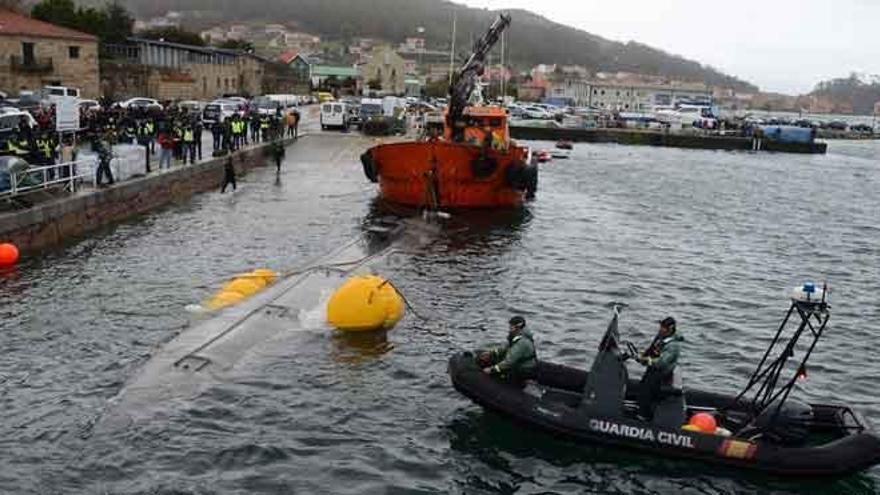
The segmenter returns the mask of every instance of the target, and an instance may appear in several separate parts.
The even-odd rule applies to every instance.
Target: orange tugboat
[[[382,197],[390,201],[410,206],[433,208],[480,208],[513,207],[521,205],[525,198],[534,197],[537,187],[537,168],[529,163],[529,149],[510,140],[507,113],[502,107],[492,106],[466,105],[475,87],[478,76],[483,73],[486,56],[510,23],[510,17],[502,14],[475,45],[475,49],[466,63],[454,74],[449,93],[449,105],[446,110],[442,134],[437,132],[421,140],[384,144],[373,147],[361,156],[365,174],[369,180],[379,183]]]

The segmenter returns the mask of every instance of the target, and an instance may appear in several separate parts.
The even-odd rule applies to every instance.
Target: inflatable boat
[[[515,385],[483,372],[478,361],[479,352],[465,352],[454,355],[448,364],[453,385],[461,393],[483,407],[519,422],[574,441],[636,449],[655,455],[700,460],[784,476],[837,476],[865,469],[880,462],[880,438],[857,412],[844,405],[807,404],[790,397],[796,382],[804,377],[807,362],[830,317],[823,289],[807,283],[793,298],[789,311],[757,368],[742,391],[736,396],[682,388],[678,377],[663,388],[661,398],[654,406],[653,419],[643,420],[637,414],[638,381],[629,379],[625,361],[638,355],[633,344],[620,341],[618,331],[619,305],[614,305],[614,313],[591,369],[587,371],[548,362],[539,362],[535,379]],[[698,415],[712,417],[712,431],[699,430],[689,419]],[[803,337],[811,341],[806,347],[795,349]],[[794,356],[803,357],[799,363],[792,360]]]

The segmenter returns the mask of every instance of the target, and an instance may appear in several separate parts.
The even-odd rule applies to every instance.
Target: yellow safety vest
[[[194,140],[194,136],[192,130],[187,129],[184,133],[184,134],[183,138],[185,142],[193,142]]]

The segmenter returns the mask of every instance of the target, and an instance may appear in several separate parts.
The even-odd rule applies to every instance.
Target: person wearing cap
[[[657,400],[661,398],[661,389],[663,385],[672,382],[675,367],[679,358],[681,343],[684,339],[676,332],[676,322],[674,318],[668,317],[659,322],[661,328],[649,347],[636,359],[647,368],[640,382],[638,398],[639,414],[642,418],[647,420],[653,418],[653,407]]]
[[[533,336],[526,328],[526,320],[520,316],[514,316],[509,321],[509,329],[506,346],[496,348],[482,354],[480,360],[484,372],[501,378],[518,385],[524,385],[525,380],[536,377],[537,361]]]

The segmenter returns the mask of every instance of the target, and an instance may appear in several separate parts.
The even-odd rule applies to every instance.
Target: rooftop
[[[7,10],[0,9],[0,35],[7,36],[28,36],[97,42],[97,37],[89,34],[34,19],[30,17]]]
[[[315,76],[325,76],[350,77],[355,78],[359,77],[359,72],[356,67],[346,66],[334,66],[318,65],[313,68],[312,73]]]

